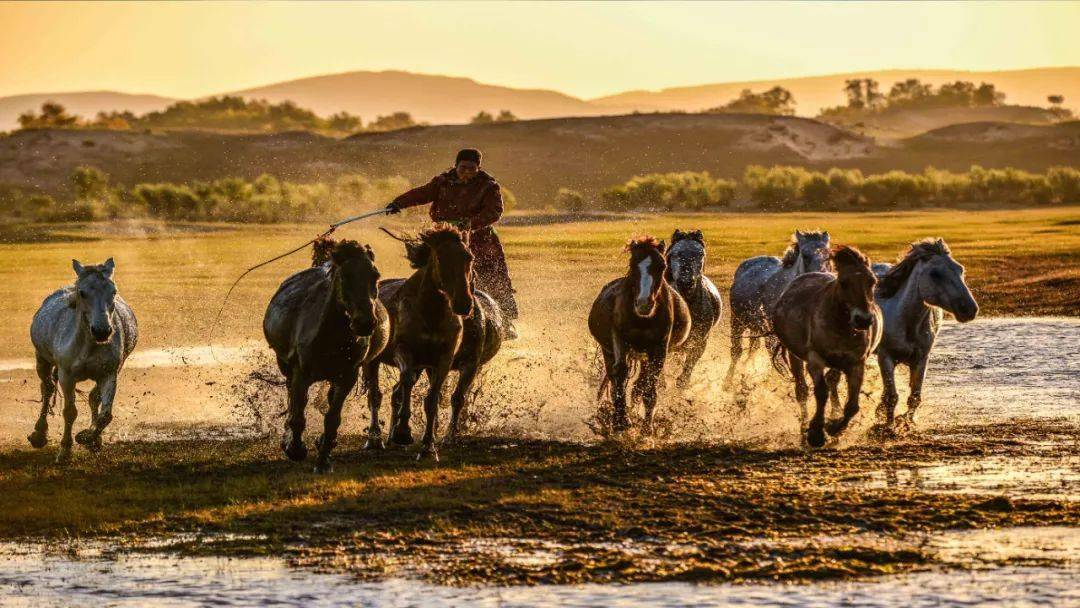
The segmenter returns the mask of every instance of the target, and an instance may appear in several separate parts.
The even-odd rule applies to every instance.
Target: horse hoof
[[[85,429],[76,434],[75,441],[90,451],[95,452],[99,451],[102,447],[102,440],[100,434],[95,433],[89,429]]]
[[[409,430],[405,430],[400,432],[396,431],[391,435],[391,443],[398,446],[408,446],[413,444],[414,440]]]
[[[417,462],[429,459],[436,463],[439,463],[439,456],[435,446],[424,446],[417,455]]]
[[[372,451],[380,451],[385,449],[385,445],[381,437],[377,436],[369,436],[366,440],[362,448],[363,450]]]
[[[307,447],[301,442],[294,442],[285,444],[282,446],[284,454],[291,460],[295,462],[303,461],[307,457],[308,451]]]
[[[44,447],[47,443],[47,436],[45,432],[34,431],[27,438],[30,444],[33,448],[40,449]]]
[[[807,432],[807,441],[810,446],[814,448],[820,448],[825,444],[826,438],[825,433],[823,428],[815,427],[811,427]]]
[[[847,422],[842,418],[831,420],[826,425],[826,430],[830,436],[836,436],[845,430],[847,426]]]

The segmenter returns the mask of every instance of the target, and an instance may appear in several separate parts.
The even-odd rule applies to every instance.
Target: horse
[[[743,333],[747,331],[751,332],[748,353],[752,354],[759,344],[761,338],[771,333],[769,318],[777,300],[786,288],[797,276],[810,272],[824,272],[830,270],[829,253],[830,236],[828,232],[812,231],[796,231],[792,236],[789,244],[782,258],[771,256],[759,256],[747,259],[737,267],[729,295],[731,334],[731,360],[725,383],[730,384],[734,378],[737,363],[743,354]]]
[[[771,321],[777,340],[774,346],[774,362],[786,354],[790,370],[794,377],[796,398],[804,411],[808,393],[804,370],[809,370],[814,386],[816,409],[807,431],[807,441],[811,447],[821,447],[825,442],[825,431],[834,436],[842,432],[859,409],[859,400],[866,360],[881,341],[883,323],[881,310],[874,301],[874,290],[877,280],[871,269],[869,259],[856,249],[844,246],[832,251],[832,258],[838,273],[807,273],[795,278],[782,294],[772,312]],[[847,378],[847,398],[842,417],[825,424],[825,407],[829,394],[829,382],[826,377],[826,369],[840,370]]]
[[[116,265],[112,257],[102,264],[83,266],[78,260],[72,260],[72,266],[77,278],[73,286],[61,288],[47,297],[33,317],[30,332],[36,356],[36,370],[40,380],[41,410],[33,431],[28,437],[29,444],[39,449],[47,445],[47,417],[58,383],[64,400],[64,431],[56,461],[59,465],[71,460],[72,427],[78,415],[75,399],[75,387],[78,382],[92,380],[95,384],[89,395],[91,426],[75,435],[75,440],[92,452],[102,448],[101,434],[111,421],[119,374],[126,360],[137,344],[138,326],[132,309],[117,292],[113,277]]]
[[[962,324],[973,320],[978,312],[978,306],[964,280],[964,267],[953,258],[946,242],[939,238],[913,242],[896,265],[874,264],[878,280],[875,297],[884,319],[884,334],[877,352],[884,388],[879,413],[883,414],[887,426],[893,426],[898,396],[894,375],[896,364],[907,364],[910,374],[910,392],[903,421],[908,424],[914,423],[914,415],[921,402],[921,391],[930,353],[942,319],[942,309],[949,312]]]
[[[466,399],[479,372],[501,349],[503,320],[501,311],[492,296],[473,288],[473,256],[468,250],[467,234],[451,226],[439,224],[423,232],[415,239],[402,239],[406,248],[406,256],[415,272],[407,279],[391,279],[380,284],[379,297],[391,316],[391,338],[388,346],[380,357],[365,365],[364,372],[372,421],[377,421],[382,399],[378,384],[379,364],[396,366],[401,374],[393,391],[390,442],[399,445],[413,444],[410,426],[412,389],[423,371],[427,373],[429,389],[424,401],[426,424],[418,460],[429,457],[438,462],[435,438],[439,402],[445,382],[451,370],[459,372],[458,382],[451,397],[451,417],[447,440],[453,440],[460,434],[460,422]],[[367,448],[382,448],[377,428],[373,425]]]
[[[283,282],[268,304],[263,321],[264,336],[275,354],[277,363],[286,380],[288,407],[281,447],[286,456],[293,461],[303,461],[309,452],[302,441],[306,423],[305,411],[311,385],[322,380],[330,383],[327,398],[329,406],[324,416],[324,430],[315,445],[318,451],[314,472],[320,473],[332,472],[331,451],[335,447],[344,401],[357,382],[360,367],[383,351],[389,336],[389,316],[377,296],[378,274],[373,249],[350,240],[323,243],[316,247],[315,266],[291,275]],[[326,253],[330,260],[319,263]],[[371,425],[377,429],[377,419]]]
[[[631,255],[627,274],[608,283],[603,287],[592,305],[588,320],[589,330],[599,345],[604,358],[605,378],[601,385],[601,395],[609,384],[614,411],[612,426],[614,431],[621,432],[629,428],[626,404],[625,390],[629,375],[631,358],[644,360],[633,389],[633,397],[640,397],[644,404],[644,433],[650,433],[660,379],[668,354],[686,343],[691,329],[691,313],[684,299],[666,280],[665,244],[648,235],[627,242],[626,249]]]
[[[682,371],[677,380],[677,387],[684,390],[689,384],[693,369],[704,353],[710,332],[721,318],[722,304],[720,293],[713,282],[702,273],[707,253],[702,232],[698,230],[686,232],[676,229],[671,238],[671,244],[666,253],[668,283],[674,286],[689,308],[691,316],[691,331],[683,347],[686,355]]]

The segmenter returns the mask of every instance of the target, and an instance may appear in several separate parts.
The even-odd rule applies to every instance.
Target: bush
[[[1052,198],[1057,201],[1063,203],[1073,203],[1080,202],[1080,170],[1070,167],[1056,166],[1058,167],[1051,167],[1047,172],[1047,181],[1052,193]]]
[[[650,208],[696,210],[711,207],[727,206],[734,200],[736,185],[733,181],[713,178],[706,172],[684,172],[680,173],[652,174],[635,177],[620,186],[613,187],[601,193],[601,201],[604,207],[618,210]]]
[[[560,188],[555,197],[555,207],[570,213],[580,213],[586,211],[586,202],[584,196],[579,192],[575,190],[564,188]]]

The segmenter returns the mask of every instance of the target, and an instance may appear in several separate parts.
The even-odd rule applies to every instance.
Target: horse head
[[[636,314],[643,317],[651,316],[654,312],[659,291],[663,283],[666,269],[665,244],[650,236],[643,236],[627,242],[626,249],[630,253],[629,276],[631,283],[635,286],[634,309]]]
[[[978,313],[978,306],[964,279],[964,267],[951,256],[951,251],[943,239],[923,239],[911,244],[905,255],[882,279],[877,292],[885,298],[895,294],[906,280],[911,279],[919,299],[926,304],[939,307],[951,313],[960,322],[972,321]]]
[[[439,290],[450,300],[452,310],[455,314],[463,316],[471,314],[473,305],[472,269],[474,256],[468,249],[468,235],[450,225],[438,225],[421,233],[416,241],[407,244],[408,256],[414,267],[430,267]]]
[[[847,308],[849,322],[856,330],[866,330],[871,327],[875,314],[874,290],[877,280],[868,258],[854,247],[840,246],[832,251],[831,257],[836,266],[840,298]]]
[[[830,270],[830,234],[826,231],[804,231],[798,230],[793,234],[790,244],[783,257],[783,266],[787,267],[794,266],[797,274],[801,274],[809,272],[826,272]]]
[[[375,265],[375,256],[369,245],[362,246],[353,240],[344,240],[334,244],[330,255],[333,296],[349,320],[350,330],[359,337],[366,337],[372,334],[377,323],[376,312],[376,305],[378,298],[378,282],[380,275]]]
[[[701,282],[706,253],[703,235],[701,230],[695,230],[687,232],[676,229],[671,238],[671,245],[668,249],[666,257],[667,261],[667,282],[674,284],[682,292],[688,292]]]
[[[110,342],[114,332],[112,313],[115,308],[116,287],[112,279],[116,263],[111,257],[101,265],[83,266],[79,261],[72,259],[73,269],[77,275],[74,294],[68,304],[76,310],[82,320],[86,323],[94,340],[100,345]]]

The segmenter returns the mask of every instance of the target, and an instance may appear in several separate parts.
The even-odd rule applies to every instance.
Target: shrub
[[[579,192],[575,190],[564,188],[560,188],[555,197],[555,204],[556,208],[572,213],[580,213],[586,210],[586,204],[584,196]]]
[[[660,208],[667,210],[681,209],[696,210],[708,207],[728,206],[734,199],[736,186],[733,181],[713,178],[706,172],[684,172],[680,173],[652,174],[635,177],[621,185],[613,187],[601,193],[601,202],[606,208],[615,209]]]

